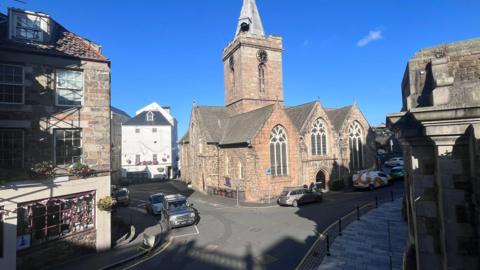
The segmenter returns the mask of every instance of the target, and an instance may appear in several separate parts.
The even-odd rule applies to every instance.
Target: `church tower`
[[[281,37],[273,36],[265,36],[264,30],[255,0],[244,0],[243,5],[234,40],[224,50],[223,55],[225,87],[225,105],[240,113],[248,112],[277,102],[283,103],[282,57],[283,50]]]

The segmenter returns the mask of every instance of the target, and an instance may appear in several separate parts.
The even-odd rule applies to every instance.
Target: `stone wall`
[[[225,105],[230,106],[239,113],[250,111],[275,103],[277,101],[283,102],[283,90],[282,57],[282,39],[278,37],[253,38],[240,35],[224,50],[223,58],[224,64],[225,88]],[[268,60],[265,64],[265,93],[260,93],[259,72],[259,61],[257,55],[260,50],[265,50],[268,55]],[[230,65],[231,58],[234,64]]]
[[[36,247],[23,251],[19,252],[17,256],[17,269],[30,270],[34,270],[52,266],[52,264],[58,264],[63,261],[67,261],[73,258],[82,256],[89,253],[95,252],[96,234],[96,230],[92,230],[80,233]]]
[[[23,129],[25,134],[24,167],[29,169],[32,164],[44,161],[53,160],[53,130],[57,128],[82,128],[82,133],[83,162],[98,170],[110,170],[110,69],[108,63],[100,62],[93,62],[64,58],[0,51],[0,59],[7,63],[16,63],[24,67],[25,77],[25,105],[19,105],[3,104],[0,110],[0,127],[17,128]],[[55,73],[56,69],[78,69],[83,70],[84,80],[84,102],[82,107],[69,107],[55,106]]]

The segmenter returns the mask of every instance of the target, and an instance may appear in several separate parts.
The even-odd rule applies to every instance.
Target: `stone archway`
[[[316,178],[315,178],[317,183],[320,182],[322,183],[322,189],[325,190],[327,189],[327,180],[325,172],[323,170],[319,170],[317,174],[316,173]]]

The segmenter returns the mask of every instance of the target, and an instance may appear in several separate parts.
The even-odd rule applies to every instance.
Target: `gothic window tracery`
[[[260,94],[265,94],[265,64],[261,63],[258,67],[259,73],[259,90]]]
[[[355,170],[361,169],[364,167],[363,146],[363,142],[362,140],[363,136],[363,132],[361,127],[359,123],[355,121],[349,128],[349,137],[350,159],[350,169]]]
[[[287,150],[288,146],[288,142],[286,132],[282,126],[278,125],[272,130],[270,137],[270,147],[271,169],[271,174],[274,176],[284,176],[288,175],[288,152]]]
[[[323,124],[321,119],[317,119],[314,123],[311,132],[311,141],[312,155],[317,155],[326,156],[327,154],[327,135],[325,126]]]

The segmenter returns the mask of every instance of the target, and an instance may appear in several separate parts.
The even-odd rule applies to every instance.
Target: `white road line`
[[[192,236],[198,235],[200,234],[197,226],[195,224],[194,227],[196,231],[196,233],[186,234],[172,237],[172,239],[183,237]]]

